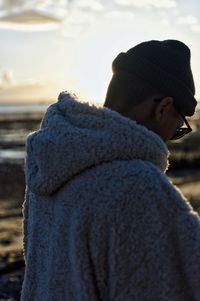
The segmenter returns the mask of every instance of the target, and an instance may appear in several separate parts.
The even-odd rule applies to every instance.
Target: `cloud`
[[[62,36],[66,37],[67,38],[74,38],[81,35],[82,33],[86,32],[87,28],[94,25],[98,18],[99,14],[101,14],[104,9],[102,5],[100,5],[100,2],[95,0],[83,0],[79,1],[76,1],[70,8],[70,10],[67,16],[63,22],[63,27],[62,25],[61,32]]]
[[[96,0],[79,0],[75,2],[75,4],[76,8],[81,9],[86,9],[90,11],[99,12],[104,11],[105,8],[104,7],[100,1]]]
[[[45,31],[50,31],[58,29],[60,25],[56,23],[40,24],[28,25],[22,24],[18,24],[3,22],[1,23],[0,21],[0,29],[8,29],[14,31],[30,32]]]
[[[9,70],[5,70],[7,71],[3,71],[0,75],[0,87],[6,86],[10,86],[8,85],[12,84],[13,80],[13,73]]]
[[[71,12],[69,16],[66,21],[66,24],[77,25],[79,25],[93,22],[95,18],[95,15],[87,12],[82,12],[78,10],[74,10],[76,11]]]
[[[16,0],[1,0],[0,7],[0,27],[5,28],[25,30],[39,30],[43,29],[45,30],[54,29],[56,24],[59,25],[67,14],[68,10],[67,5],[68,7],[68,0],[60,0],[56,1],[50,0],[32,0],[28,1],[22,0],[14,1]]]
[[[192,25],[191,28],[194,32],[200,33],[200,24],[195,24],[197,25]]]
[[[0,28],[2,28],[14,30],[29,31],[52,30],[58,28],[62,22],[60,19],[53,16],[32,10],[27,10],[29,11],[25,11],[16,13],[7,14],[0,18]]]
[[[16,11],[23,8],[27,5],[25,2],[26,1],[20,0],[17,1],[13,0],[1,0],[0,5],[0,9],[4,11]],[[30,2],[32,2],[31,0]]]
[[[76,8],[73,8],[70,12],[66,19],[63,21],[61,29],[61,35],[66,38],[76,38],[76,37],[81,35],[85,30],[86,28],[95,22],[96,16],[94,13],[80,10]]]
[[[173,8],[177,6],[177,4],[175,0],[115,0],[115,4],[116,3],[123,6],[128,6],[133,7],[131,6],[137,7],[141,7],[152,6],[158,8]]]
[[[37,9],[46,7],[47,8],[55,8],[55,11],[56,9],[61,7],[66,8],[68,4],[68,0],[56,0],[58,1],[52,0],[28,0],[30,1],[22,0],[0,0],[0,9],[4,11],[10,12],[14,12],[24,10],[30,9],[37,8]]]
[[[123,11],[119,11],[115,10],[117,11],[112,11],[108,12],[105,16],[106,18],[115,20],[124,21],[132,21],[134,17],[134,14],[131,12]]]
[[[38,11],[32,10],[26,10],[26,11],[11,13],[6,14],[0,18],[2,23],[21,24],[31,25],[36,24],[43,24],[57,22],[58,22],[62,21],[58,18],[50,15],[50,14]]]
[[[190,15],[186,16],[183,16],[178,18],[177,21],[179,24],[193,25],[198,23],[198,19],[194,16]]]
[[[37,10],[38,11],[47,15],[47,14],[52,17],[54,16],[56,18],[61,20],[65,18],[69,10],[68,0],[57,0],[59,1],[51,0],[44,0],[42,1],[40,0],[40,5],[38,5]]]
[[[64,37],[72,37],[75,32],[75,36],[82,31],[87,24],[92,24],[98,13],[104,11],[104,7],[99,0],[75,0],[77,1],[69,0],[28,0],[30,1],[22,0],[0,0],[0,28],[6,28],[14,30],[30,31],[49,30],[60,28]]]
[[[52,97],[52,94],[55,93],[55,88],[54,83],[45,81],[40,81],[31,79],[21,80],[16,80],[13,75],[12,71],[8,70],[5,70],[0,72],[0,101],[7,102],[19,101],[22,102],[26,101],[43,100],[48,100],[49,97]]]
[[[34,80],[17,80],[15,79],[12,71],[10,70],[2,70],[0,74],[0,89],[9,89],[13,87],[17,87],[32,86],[37,86],[41,85],[40,83]]]
[[[186,15],[188,16],[182,16],[177,19],[177,23],[182,25],[186,25],[189,26],[189,27],[193,32],[200,33],[200,24],[198,18],[194,17],[196,16],[190,15]]]

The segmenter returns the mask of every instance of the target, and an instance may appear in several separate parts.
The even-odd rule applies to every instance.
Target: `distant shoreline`
[[[0,115],[5,114],[7,115],[10,114],[27,113],[34,113],[39,112],[37,113],[44,112],[50,104],[49,103],[47,104],[42,103],[40,104],[4,104],[0,104]]]
[[[4,106],[4,108],[8,108],[7,114],[2,111],[3,106],[0,105],[0,163],[4,163],[7,162],[15,164],[23,161],[25,154],[25,143],[27,135],[36,130],[39,129],[41,121],[49,104],[42,105],[30,104],[19,106],[13,106],[17,108],[16,112],[12,112],[13,107],[9,105]],[[175,169],[200,168],[200,146],[199,142],[200,136],[200,111],[198,111],[193,118],[188,118],[189,122],[193,128],[193,132],[183,139],[175,143],[167,143],[171,154],[170,159],[171,165],[170,169]]]

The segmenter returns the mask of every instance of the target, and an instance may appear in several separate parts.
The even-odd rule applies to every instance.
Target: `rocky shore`
[[[14,301],[20,300],[20,294],[24,272],[24,260],[22,250],[22,205],[24,197],[24,190],[25,184],[24,179],[23,168],[21,164],[0,164],[0,235],[0,299],[1,301],[5,300]]]
[[[28,133],[38,128],[42,117],[42,112],[27,114],[10,114],[0,115],[0,301],[19,301],[24,273],[24,259],[22,249],[22,207],[24,199],[25,184],[24,169],[24,162],[25,140]]]
[[[5,300],[14,301],[20,300],[20,297],[22,284],[24,273],[24,261],[22,252],[17,253],[16,251],[13,253],[9,253],[6,255],[0,256],[0,280],[1,278],[0,285],[0,300],[3,301]]]

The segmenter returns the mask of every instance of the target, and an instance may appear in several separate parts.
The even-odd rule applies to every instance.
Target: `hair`
[[[104,106],[110,109],[118,112],[123,115],[128,116],[129,110],[138,104],[144,102],[148,98],[156,94],[160,93],[160,91],[151,85],[147,81],[142,78],[137,76],[137,75],[126,72],[121,71],[113,74],[110,82],[108,87],[105,101]]]

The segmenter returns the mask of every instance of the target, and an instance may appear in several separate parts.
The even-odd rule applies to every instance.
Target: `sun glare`
[[[107,87],[111,78],[112,74],[112,62],[118,53],[122,51],[125,51],[132,46],[133,46],[134,42],[130,37],[130,35],[123,35],[123,28],[121,32],[117,30],[112,28],[112,24],[107,23],[102,26],[96,26],[95,31],[91,32],[88,36],[83,38],[84,39],[79,39],[78,43],[76,46],[77,52],[73,53],[74,69],[74,75],[77,79],[80,84],[80,89],[81,97],[88,98],[92,101],[100,103],[104,102]]]

